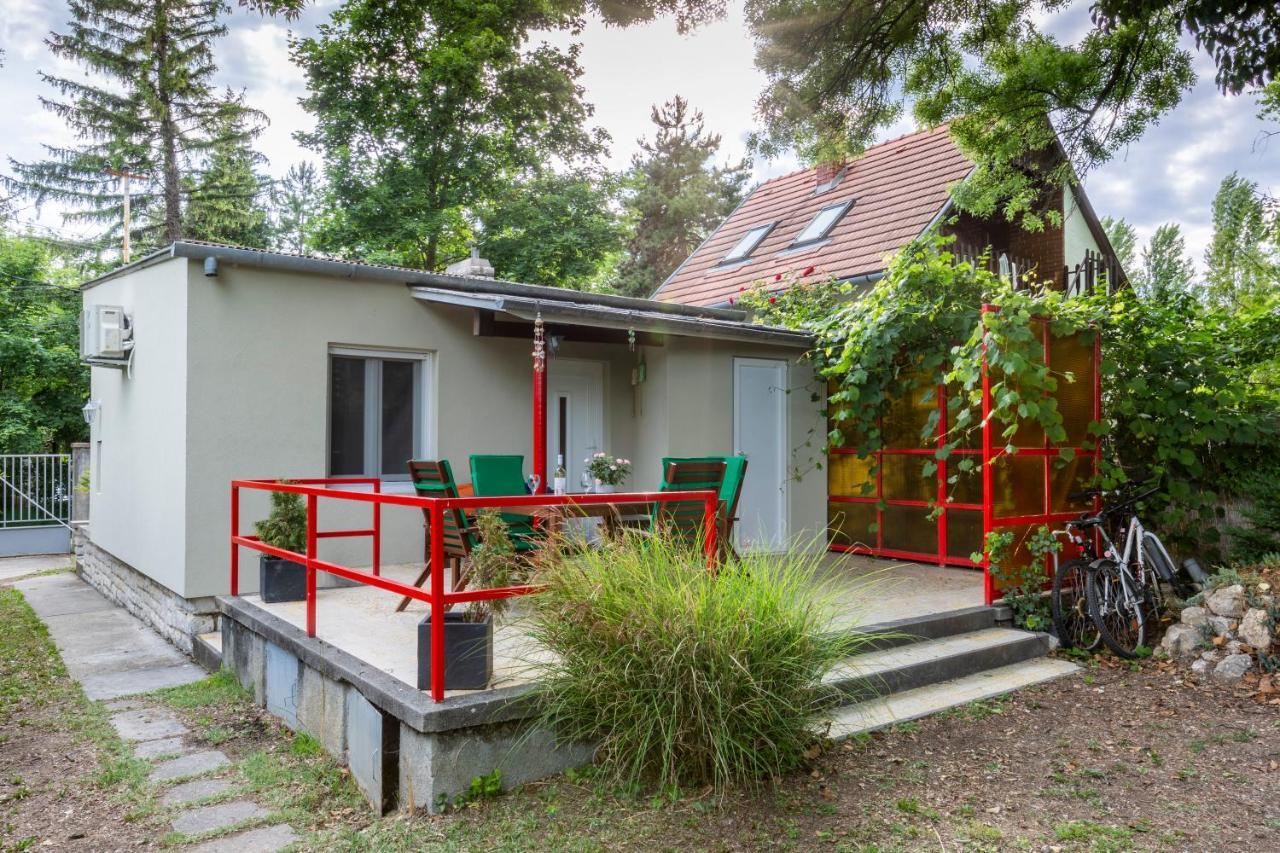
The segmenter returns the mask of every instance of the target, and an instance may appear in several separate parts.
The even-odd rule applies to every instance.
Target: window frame
[[[842,201],[833,203],[820,208],[812,217],[790,245],[788,250],[818,243],[826,239],[834,228],[840,223],[854,204],[855,199],[851,198]],[[802,235],[812,227],[822,215],[831,210],[838,211],[831,221],[820,233],[815,236],[802,239]]]
[[[434,373],[435,353],[430,351],[330,345],[326,360],[326,433],[325,464],[326,476],[336,478],[362,478],[377,477],[383,482],[408,482],[409,472],[385,473],[381,471],[382,437],[382,367],[386,361],[411,363],[413,367],[412,434],[412,458],[435,458],[435,378]],[[333,361],[335,357],[363,360],[365,369],[363,409],[364,436],[363,441],[363,474],[333,474]]]
[[[777,225],[776,221],[753,226],[748,229],[725,256],[719,261],[718,266],[728,266],[742,263],[750,260],[752,255],[761,244],[772,232]],[[737,257],[731,257],[736,250],[745,243],[750,236],[759,230],[760,234],[749,246],[744,253]]]

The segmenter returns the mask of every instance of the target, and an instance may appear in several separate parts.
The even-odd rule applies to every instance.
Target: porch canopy
[[[408,285],[414,297],[426,302],[474,309],[474,334],[529,338],[533,342],[532,363],[533,473],[538,477],[539,491],[548,484],[546,449],[547,423],[546,339],[548,335],[582,341],[651,345],[660,344],[664,335],[807,348],[812,342],[811,335],[793,330],[751,323],[743,310],[703,308],[460,275],[421,273]]]

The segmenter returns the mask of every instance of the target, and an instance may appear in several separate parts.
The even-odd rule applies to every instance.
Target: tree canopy
[[[318,247],[335,253],[432,269],[466,253],[478,208],[513,182],[556,162],[572,166],[601,152],[606,137],[585,127],[592,110],[583,100],[577,49],[528,44],[533,29],[567,26],[571,21],[551,3],[522,0],[387,4],[373,0],[348,0],[313,37],[294,41],[292,53],[307,75],[310,93],[302,103],[316,117],[317,129],[298,138],[322,155],[331,202],[314,238]]]
[[[66,450],[71,442],[84,439],[86,428],[79,411],[87,395],[88,369],[80,363],[78,341],[79,292],[75,286],[75,277],[70,271],[57,267],[46,245],[39,240],[0,233],[0,453],[33,453]]]
[[[105,239],[114,240],[121,230],[123,198],[113,173],[127,172],[147,178],[131,182],[132,238],[141,247],[175,240],[185,235],[183,192],[196,180],[199,159],[216,141],[230,119],[228,111],[243,110],[243,104],[225,102],[214,89],[213,43],[227,32],[219,19],[224,8],[220,0],[70,0],[71,19],[64,32],[52,34],[47,41],[52,54],[91,73],[87,79],[52,73],[40,74],[57,96],[41,99],[44,107],[67,123],[79,142],[65,147],[46,145],[47,159],[26,163],[10,161],[15,174],[3,180],[8,187],[42,202],[55,201],[68,209],[67,219],[100,225]]]
[[[702,113],[692,108],[679,94],[661,107],[654,106],[650,113],[657,130],[652,140],[640,140],[641,151],[633,157],[623,204],[632,231],[627,241],[627,254],[618,271],[616,286],[624,294],[647,297],[740,203],[750,171],[748,161],[718,165],[714,161],[721,143],[720,135],[706,132]]]

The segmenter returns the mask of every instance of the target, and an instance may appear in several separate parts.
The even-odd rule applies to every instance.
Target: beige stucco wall
[[[169,588],[181,592],[185,584],[183,561],[187,539],[185,473],[187,411],[184,402],[187,377],[185,260],[170,260],[103,283],[84,292],[84,305],[120,305],[133,318],[135,347],[131,378],[121,369],[98,367],[91,368],[91,398],[102,403],[97,419],[90,429],[90,531],[98,546]]]
[[[316,477],[328,472],[328,354],[331,346],[432,353],[426,456],[448,458],[461,482],[469,480],[469,454],[521,452],[532,466],[530,340],[474,336],[469,309],[422,303],[401,283],[352,280],[221,264],[217,278],[205,278],[200,263],[179,258],[92,287],[85,299],[125,305],[139,321],[134,380],[95,368],[94,396],[104,401],[105,491],[94,499],[93,537],[102,547],[187,598],[220,593],[228,590],[229,481],[236,478]],[[794,350],[668,337],[664,346],[645,347],[648,372],[636,414],[630,378],[635,356],[626,346],[564,342],[558,357],[598,360],[605,364],[605,448],[636,462],[629,489],[656,488],[661,456],[733,452],[733,357],[782,358],[791,363],[792,405],[789,441],[795,470],[809,465],[802,443],[820,419],[805,385],[809,374]],[[383,508],[383,562],[421,561],[422,513],[415,508]],[[820,528],[824,514],[825,482],[811,474],[790,485],[790,533]],[[321,501],[320,529],[368,527],[370,507]],[[320,555],[351,565],[369,564],[369,539],[321,540]],[[267,511],[264,493],[242,494],[242,531]],[[256,555],[242,550],[241,589],[256,589]],[[410,491],[404,483],[384,487]]]
[[[819,405],[811,400],[813,370],[796,349],[689,338],[674,338],[649,361],[649,381],[645,393],[644,437],[639,440],[637,454],[641,470],[652,471],[654,483],[640,482],[638,486],[656,485],[659,460],[663,455],[690,456],[734,453],[734,358],[782,359],[788,366],[789,406],[786,443],[789,453],[787,539],[801,547],[818,544],[825,524],[826,481],[822,471],[813,469],[825,429]]]

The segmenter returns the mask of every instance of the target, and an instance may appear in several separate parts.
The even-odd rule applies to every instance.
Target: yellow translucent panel
[[[1039,456],[1014,456],[1001,456],[992,463],[994,512],[997,517],[1036,515],[1044,513],[1044,458]]]
[[[972,554],[980,552],[982,548],[982,512],[978,510],[966,510],[948,509],[946,513],[947,535],[947,556],[958,558],[967,558]]]
[[[1012,437],[1006,437],[1004,433],[1008,423],[993,419],[991,423],[993,450],[997,450],[1011,444],[1015,447],[1038,449],[1044,447],[1045,435],[1042,425],[1035,419],[1019,419],[1017,430]]]
[[[871,548],[876,546],[876,533],[869,528],[876,522],[875,503],[828,502],[828,529],[831,543],[835,545],[850,546],[857,544]]]
[[[1052,512],[1086,511],[1092,508],[1092,498],[1071,500],[1069,495],[1088,489],[1094,473],[1094,459],[1090,456],[1078,456],[1070,462],[1050,461],[1050,495]]]
[[[1059,385],[1054,395],[1063,418],[1069,446],[1079,446],[1086,440],[1088,424],[1094,419],[1094,338],[1090,332],[1075,335],[1053,338],[1050,344],[1050,367]],[[1068,382],[1066,376],[1069,372],[1073,377],[1075,382]]]
[[[949,485],[948,493],[952,503],[971,504],[981,505],[982,501],[982,495],[983,483],[979,456],[969,456],[954,454],[948,459],[947,472],[948,481],[952,477],[956,477],[956,481]],[[972,460],[975,466],[967,471],[961,471],[959,467],[960,461],[966,458]]]
[[[892,400],[888,406],[883,419],[884,440],[886,448],[912,448],[931,447],[936,445],[936,432],[928,438],[922,438],[922,432],[930,417],[938,411],[937,387],[926,383],[917,387],[906,396]]]
[[[915,455],[897,455],[885,453],[882,457],[882,491],[884,498],[892,500],[929,500],[937,498],[937,473],[926,476],[923,473],[925,465],[933,459],[929,456]]]
[[[829,456],[828,469],[828,487],[830,496],[851,497],[875,496],[875,482],[871,471],[874,460],[870,457],[863,459],[854,454],[833,453]],[[864,492],[862,486],[868,483],[872,488]]]
[[[928,507],[899,506],[889,505],[884,509],[881,536],[882,545],[884,549],[931,555],[936,555],[938,551],[937,523],[929,519],[931,511]]]
[[[958,436],[953,435],[948,440],[960,439],[958,447],[962,449],[980,450],[982,445],[981,412],[980,406],[973,414],[972,418],[966,426],[966,431]],[[957,385],[951,385],[946,388],[947,401],[963,399],[963,389]],[[947,413],[949,428],[955,428],[956,411],[948,408]]]

